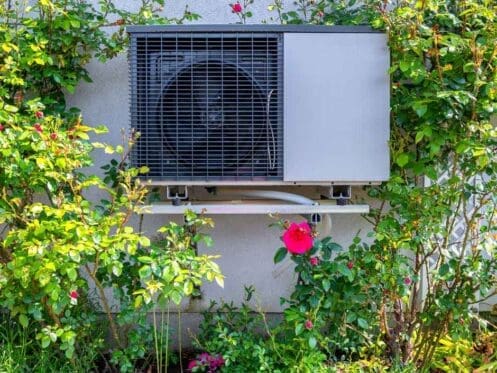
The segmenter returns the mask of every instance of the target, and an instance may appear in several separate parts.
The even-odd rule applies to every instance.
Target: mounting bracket
[[[351,185],[333,185],[330,187],[329,194],[329,198],[333,200],[336,200],[337,205],[343,206],[348,204],[348,199],[349,201],[352,197],[352,190]]]
[[[180,205],[182,200],[187,200],[188,198],[188,188],[187,186],[183,186],[183,190],[181,192],[181,186],[173,186],[175,187],[166,186],[166,198],[171,201],[173,206],[178,206]]]

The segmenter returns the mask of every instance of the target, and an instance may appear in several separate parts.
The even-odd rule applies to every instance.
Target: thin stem
[[[105,312],[107,317],[113,338],[119,347],[122,348],[124,347],[122,342],[119,336],[118,329],[113,318],[111,309],[108,302],[106,297],[104,288],[93,272],[89,268],[88,264],[85,264],[85,269],[90,277],[94,282],[100,297]]]

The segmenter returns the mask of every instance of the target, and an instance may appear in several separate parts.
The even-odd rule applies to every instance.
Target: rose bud
[[[3,124],[0,124],[0,132],[4,131],[5,127]]]
[[[39,123],[35,123],[34,126],[33,126],[36,131],[40,133],[42,132],[42,128],[40,124]]]
[[[347,264],[347,266],[350,270],[351,269],[354,267],[354,263],[351,261],[350,260]]]
[[[305,324],[305,328],[308,330],[311,330],[313,328],[313,324],[311,320],[306,320],[304,326]]]
[[[58,137],[56,133],[52,133],[51,132],[50,137],[52,140],[56,140]]]
[[[317,266],[319,263],[319,258],[317,257],[311,257],[309,260],[309,261],[312,267],[313,266]]]
[[[39,119],[40,119],[44,117],[44,113],[40,111],[36,111],[38,112],[35,112],[35,117]]]

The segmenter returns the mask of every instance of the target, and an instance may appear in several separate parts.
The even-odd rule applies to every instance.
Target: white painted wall
[[[281,246],[278,230],[267,226],[273,221],[267,216],[238,216],[215,216],[216,227],[212,233],[215,243],[214,247],[201,251],[222,255],[218,261],[226,278],[224,290],[212,283],[203,287],[204,299],[193,304],[185,304],[184,311],[193,313],[188,317],[192,324],[196,318],[194,314],[209,304],[209,299],[242,300],[244,285],[254,285],[257,291],[255,298],[258,304],[268,312],[280,312],[279,300],[281,296],[288,295],[295,281],[293,270],[287,261],[275,266],[272,259],[276,249]],[[93,125],[105,124],[111,131],[98,140],[114,144],[120,143],[122,128],[127,128],[129,121],[128,96],[128,67],[125,54],[105,63],[94,61],[87,66],[94,83],[83,83],[74,94],[67,96],[69,106],[79,107],[82,111],[86,123]],[[180,15],[187,3],[191,10],[202,15],[201,23],[233,23],[237,21],[236,15],[232,14],[227,1],[221,0],[167,0],[164,12],[168,17]],[[355,215],[341,215],[333,217],[332,235],[340,243],[347,245],[360,229],[364,234],[368,232],[368,227],[364,219]],[[149,215],[145,217],[144,227],[146,234],[153,235],[158,226],[178,217]],[[267,10],[268,0],[258,0],[253,6],[254,17],[250,19],[250,23],[259,23],[271,16]],[[100,172],[98,167],[106,162],[106,156],[100,152],[94,155],[97,165],[91,172]],[[313,188],[306,188],[307,194],[311,197],[319,197]],[[135,6],[138,1],[119,1],[120,5],[124,3]],[[360,197],[362,193],[360,188],[354,188],[354,194]],[[302,220],[301,217],[287,216],[293,220]]]

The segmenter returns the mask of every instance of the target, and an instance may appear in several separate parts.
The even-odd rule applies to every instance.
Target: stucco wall
[[[192,304],[185,304],[184,311],[194,313],[205,308],[209,303],[209,299],[242,300],[244,285],[254,285],[256,289],[256,302],[267,312],[280,312],[279,299],[290,291],[295,281],[293,270],[287,261],[275,266],[272,259],[275,251],[281,245],[276,229],[267,227],[273,220],[266,216],[214,216],[216,227],[212,233],[215,243],[214,247],[202,251],[222,255],[218,261],[226,278],[224,290],[212,283],[203,287],[203,299]],[[128,67],[125,54],[105,63],[94,61],[87,66],[94,83],[82,84],[73,95],[67,97],[69,105],[79,107],[82,111],[85,121],[92,125],[105,124],[111,131],[98,140],[117,145],[121,139],[121,129],[129,126],[128,94]],[[165,13],[168,17],[181,15],[185,5],[189,4],[191,10],[202,15],[201,23],[232,23],[238,20],[231,12],[225,0],[176,0],[166,2]],[[359,230],[366,234],[368,228],[364,219],[356,215],[334,215],[331,233],[338,242],[346,245]],[[250,19],[250,23],[259,23],[270,18],[267,8],[269,1],[257,0],[252,9],[254,17]],[[147,215],[144,222],[144,231],[152,236],[158,226],[176,217]],[[99,166],[106,162],[106,156],[100,152],[95,157],[97,165],[91,172],[99,172]],[[307,188],[305,193],[312,197],[319,197],[314,188]],[[361,197],[361,188],[354,188],[354,194]],[[288,219],[302,220],[301,217],[287,216]],[[133,4],[137,1],[119,1],[123,3]]]

